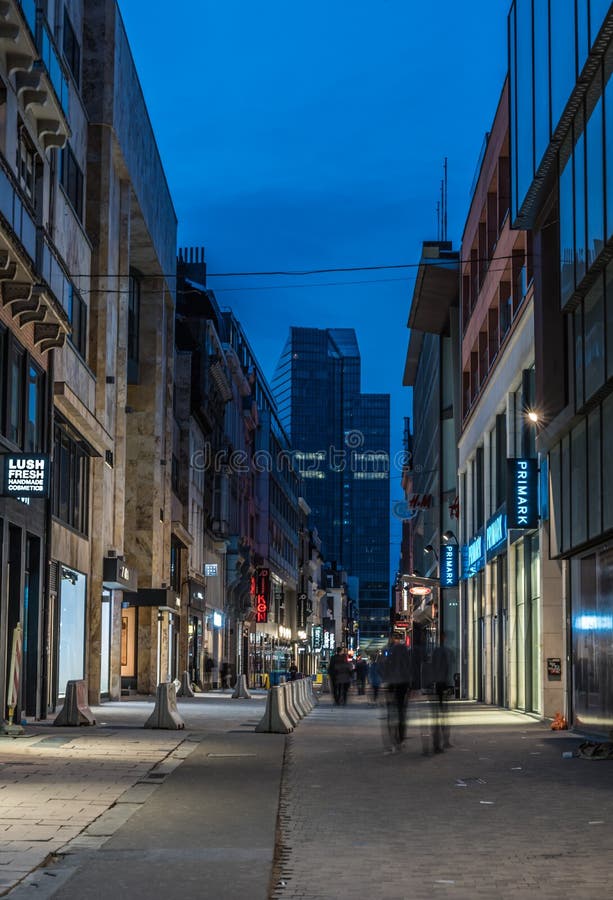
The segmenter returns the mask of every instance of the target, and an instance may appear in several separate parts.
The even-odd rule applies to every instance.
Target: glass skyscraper
[[[389,479],[390,421],[390,399],[388,394],[361,394],[361,359],[355,331],[351,329],[324,329],[292,327],[278,364],[272,384],[282,422],[289,436],[303,480],[304,492],[312,510],[312,520],[322,539],[324,557],[359,579],[360,637],[362,646],[388,636],[390,624],[389,549],[390,499]]]

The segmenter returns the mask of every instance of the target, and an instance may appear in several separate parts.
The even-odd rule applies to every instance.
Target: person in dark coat
[[[330,662],[328,669],[328,675],[332,685],[335,706],[346,704],[349,687],[352,679],[352,668],[342,647],[338,647]]]
[[[448,719],[447,704],[448,689],[453,685],[454,656],[452,652],[445,644],[445,633],[441,632],[439,645],[434,651],[432,659],[432,673],[436,702],[432,723],[432,736],[433,752],[439,753],[450,747],[450,728]]]
[[[413,678],[411,653],[399,632],[393,634],[391,643],[383,658],[382,665],[382,677],[387,689],[387,707],[388,739],[390,744],[385,751],[393,753],[401,749],[406,737],[406,711]]]
[[[368,663],[362,656],[358,656],[355,668],[357,681],[358,693],[360,695],[365,695],[365,688],[368,671]]]

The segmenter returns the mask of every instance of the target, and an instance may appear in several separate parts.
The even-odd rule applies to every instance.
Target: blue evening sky
[[[458,245],[468,208],[469,191],[486,129],[490,128],[506,71],[506,22],[509,0],[439,0],[435,3],[393,0],[174,0],[118,0],[179,220],[179,246],[205,246],[209,273],[267,271],[416,263],[424,240],[437,239],[437,210],[444,157],[448,157],[449,183],[448,238]],[[410,414],[410,392],[401,385],[408,335],[406,324],[415,271],[409,269],[306,277],[209,278],[221,306],[231,306],[243,324],[266,375],[271,377],[290,325],[356,328],[363,361],[363,390],[392,394],[392,450],[400,449],[404,416]],[[392,527],[391,569],[398,559],[398,528]],[[399,473],[392,472],[391,500],[400,499]]]

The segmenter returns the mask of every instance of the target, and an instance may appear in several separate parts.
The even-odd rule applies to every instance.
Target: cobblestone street
[[[335,708],[325,699],[288,739],[281,808],[281,841],[273,896],[282,900],[322,900],[360,896],[393,900],[493,898],[583,898],[589,900],[610,896],[613,876],[613,764],[561,756],[577,747],[581,740],[566,733],[553,734],[545,725],[520,715],[466,703],[451,704],[451,748],[442,754],[422,756],[421,730],[429,731],[426,703],[411,705],[409,735],[403,753],[383,755],[381,711],[355,699],[345,708]]]

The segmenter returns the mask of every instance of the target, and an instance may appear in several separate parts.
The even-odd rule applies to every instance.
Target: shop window
[[[63,35],[63,54],[77,87],[80,87],[81,53],[81,48],[74,29],[71,22],[66,7],[64,10]]]
[[[84,678],[85,644],[86,575],[61,564],[60,592],[59,649],[58,686],[60,695],[64,694],[67,682],[74,679],[78,680]]]
[[[53,515],[82,534],[88,534],[89,480],[89,455],[83,444],[61,423],[54,427],[54,455],[52,503]]]
[[[82,221],[83,217],[83,174],[78,164],[75,156],[69,144],[68,144],[61,150],[60,181],[62,186],[79,220]]]

